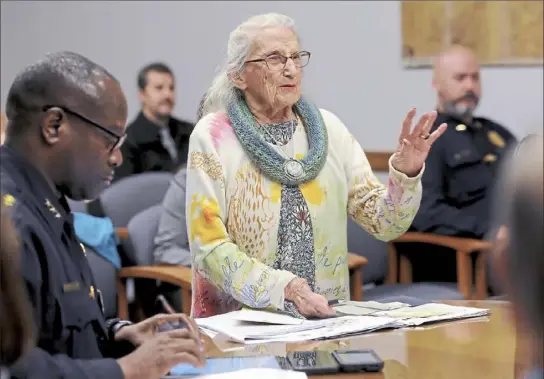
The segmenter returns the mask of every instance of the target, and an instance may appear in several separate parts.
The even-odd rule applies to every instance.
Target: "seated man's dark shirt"
[[[167,127],[173,140],[177,154],[173,157],[162,141],[160,131],[161,127],[151,121],[141,112],[140,112],[136,119],[127,127],[127,139],[121,148],[123,156],[123,162],[121,166],[116,169],[115,180],[118,180],[128,176],[150,171],[165,171],[175,173],[179,168],[187,163],[188,153],[189,138],[194,127],[193,124],[170,117]]]
[[[158,125],[151,121],[140,111],[137,117],[127,128],[127,138],[121,149],[123,157],[123,163],[115,171],[114,182],[132,175],[153,171],[158,172],[167,172],[176,173],[179,169],[187,164],[188,156],[189,139],[193,129],[194,125],[190,123],[171,117],[168,124],[168,128],[174,144],[177,157],[173,157],[164,145]],[[98,217],[106,216],[99,198],[87,204],[87,212],[92,215]]]
[[[100,295],[93,278],[84,250],[75,235],[71,213],[65,198],[57,196],[40,172],[25,159],[6,146],[1,146],[0,150],[1,166],[1,189],[4,203],[9,210],[21,240],[21,270],[35,315],[36,347],[11,370],[14,378],[64,378],[71,379],[100,378],[123,379],[123,374],[115,359],[106,357],[115,350],[115,342],[108,338],[107,326],[100,304]]]

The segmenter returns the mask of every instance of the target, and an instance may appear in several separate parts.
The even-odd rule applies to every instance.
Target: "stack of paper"
[[[402,324],[406,326],[415,326],[427,323],[450,320],[455,320],[488,315],[490,313],[488,309],[484,309],[468,307],[454,306],[445,304],[430,303],[414,307],[406,307],[394,310],[375,313],[372,315],[374,316],[395,318]]]
[[[237,314],[236,318],[240,321],[253,322],[268,324],[285,325],[299,325],[303,323],[304,319],[294,317],[288,314],[283,313],[264,310],[244,308]]]
[[[219,338],[229,341],[247,344],[259,344],[273,342],[297,342],[342,337],[366,333],[387,328],[402,328],[440,321],[463,319],[488,315],[490,310],[484,309],[455,306],[433,303],[429,303],[412,307],[402,303],[349,302],[339,303],[335,308],[342,316],[320,320],[303,320],[283,313],[252,309],[246,309],[229,313],[195,320],[200,329],[212,338]]]
[[[409,307],[409,304],[406,304],[398,302],[385,303],[381,303],[374,301],[361,302],[349,301],[344,301],[346,302],[341,302],[333,308],[337,311],[335,312],[345,315],[350,315],[355,316],[370,315],[382,311],[394,310],[405,307]]]
[[[318,320],[299,320],[296,324],[291,320],[285,322],[284,315],[272,312],[266,317],[266,321],[246,321],[256,319],[257,315],[251,313],[259,314],[263,311],[256,311],[248,309],[195,320],[202,331],[212,337],[225,337],[229,340],[241,343],[293,342],[297,342],[327,338],[335,338],[356,333],[363,333],[385,328],[398,326],[396,319],[383,317],[349,316]]]

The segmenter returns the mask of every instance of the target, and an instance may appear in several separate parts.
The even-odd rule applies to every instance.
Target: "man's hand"
[[[158,314],[140,323],[126,326],[123,327],[116,333],[115,338],[116,341],[130,341],[135,347],[139,346],[155,337],[159,331],[159,326],[165,323],[181,323],[185,324],[191,333],[200,341],[199,332],[198,328],[195,322],[184,314]]]
[[[158,379],[164,376],[175,366],[182,363],[188,363],[195,367],[203,367],[205,363],[204,349],[198,336],[188,328],[183,328],[165,332],[158,333],[147,339],[132,353],[118,360],[125,379]]]

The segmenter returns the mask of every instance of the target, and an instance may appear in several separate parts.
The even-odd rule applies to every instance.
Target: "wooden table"
[[[351,379],[485,379],[516,379],[527,367],[529,356],[524,351],[528,338],[515,330],[509,319],[510,304],[502,301],[447,301],[448,304],[489,308],[493,314],[489,317],[457,321],[401,330],[393,330],[373,333],[357,337],[335,340],[293,344],[278,343],[263,345],[243,345],[206,341],[207,357],[249,356],[264,355],[284,356],[288,351],[315,351],[320,350],[331,351],[339,349],[373,349],[385,362],[384,372],[377,374],[340,374],[332,376],[315,376],[311,378],[330,379],[334,378]]]

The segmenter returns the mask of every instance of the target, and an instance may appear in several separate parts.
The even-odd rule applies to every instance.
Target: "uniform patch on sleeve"
[[[3,195],[3,204],[8,207],[12,207],[16,202],[16,199],[10,194],[7,194]]]

